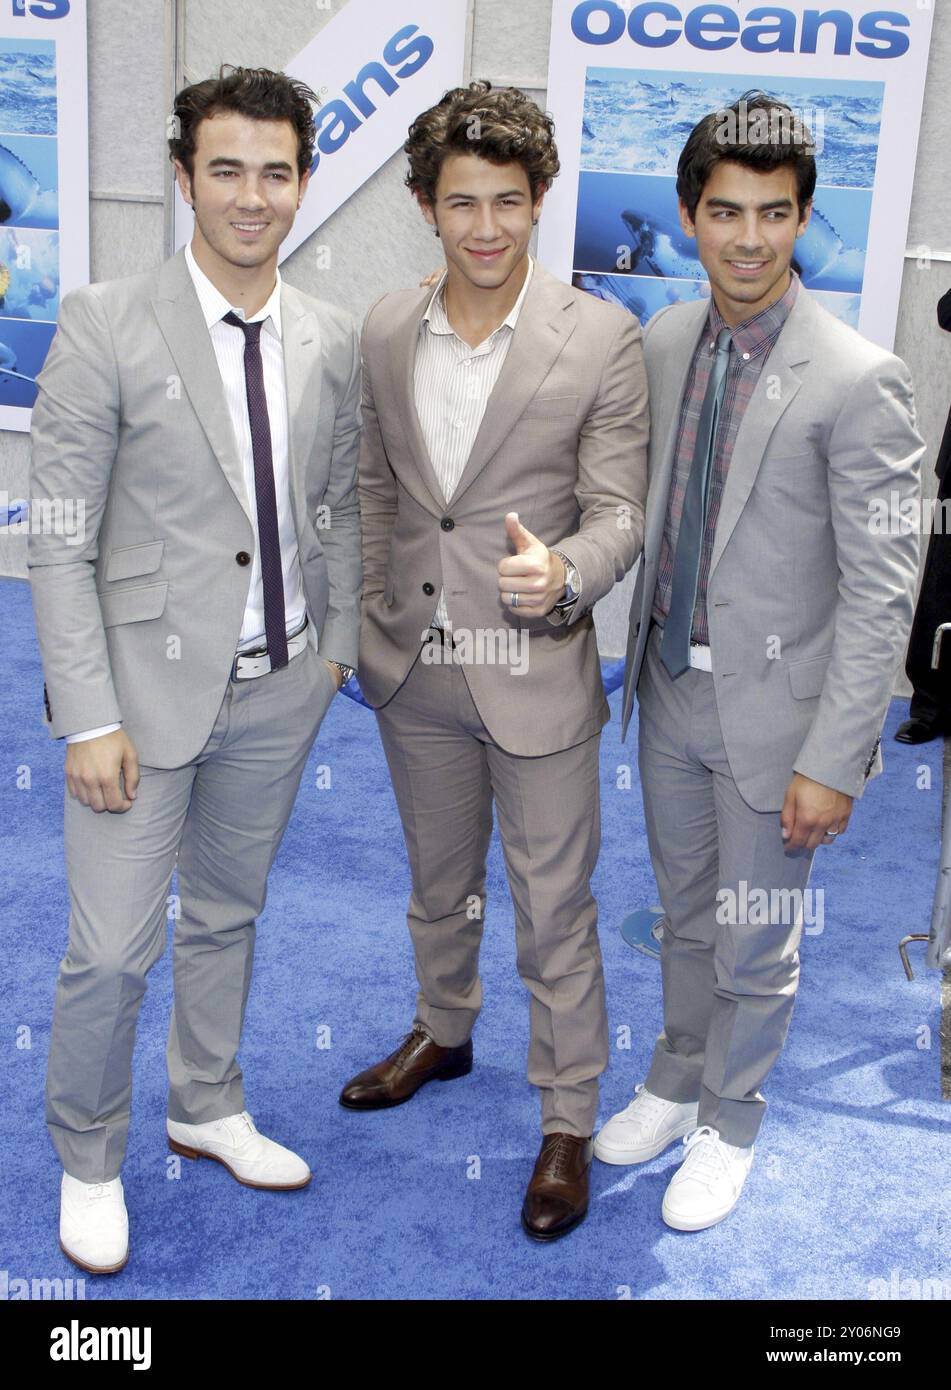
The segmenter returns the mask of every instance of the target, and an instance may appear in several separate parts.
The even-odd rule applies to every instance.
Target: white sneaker
[[[95,1274],[116,1273],[124,1267],[128,1259],[128,1219],[120,1177],[104,1183],[85,1183],[64,1172],[61,1187],[60,1228],[60,1245],[67,1257],[85,1271]]]
[[[686,1156],[668,1186],[662,1204],[662,1216],[667,1225],[682,1231],[696,1231],[715,1225],[728,1215],[738,1200],[753,1160],[754,1148],[733,1146],[722,1141],[717,1130],[705,1125],[684,1138]]]
[[[601,1129],[596,1138],[594,1152],[596,1157],[605,1163],[619,1165],[642,1163],[651,1159],[697,1126],[698,1103],[674,1103],[653,1095],[642,1084],[635,1087],[635,1096],[625,1109],[612,1116]]]
[[[167,1120],[167,1132],[172,1150],[191,1159],[211,1158],[225,1166],[239,1182],[249,1187],[279,1190],[299,1189],[311,1181],[311,1172],[307,1164],[296,1154],[259,1133],[247,1111],[202,1124],[189,1124]]]

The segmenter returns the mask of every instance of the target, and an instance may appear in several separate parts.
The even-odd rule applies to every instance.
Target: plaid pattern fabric
[[[719,509],[738,430],[765,363],[783,327],[800,288],[799,276],[792,270],[790,287],[778,301],[732,329],[732,344],[709,481],[709,501],[702,547],[691,641],[709,645],[706,603],[706,592]],[[663,626],[669,611],[674,563],[685,489],[692,464],[702,406],[715,357],[716,336],[726,325],[711,295],[707,327],[695,351],[681,403],[678,438],[675,453],[652,612],[653,619]]]

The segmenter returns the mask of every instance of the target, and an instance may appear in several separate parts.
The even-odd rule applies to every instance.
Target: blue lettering
[[[788,53],[795,53],[796,16],[788,10],[777,8],[759,7],[750,11],[747,17],[748,21],[757,22],[770,21],[758,27],[745,29],[741,38],[742,48],[754,53],[763,53],[777,51]],[[778,30],[775,38],[767,38],[771,30]]]
[[[632,5],[626,0],[623,6],[613,0],[583,0],[571,13],[571,30],[576,39],[590,45],[611,45],[622,39],[626,30],[634,44],[653,49],[670,47],[683,38],[694,48],[713,52],[735,46],[738,38],[744,50],[754,54],[777,52],[795,53],[798,46],[801,53],[816,54],[824,30],[833,29],[831,45],[834,56],[849,56],[853,50],[853,31],[856,27],[862,41],[854,41],[854,50],[867,58],[899,58],[911,47],[908,31],[912,20],[898,11],[874,10],[854,19],[846,9],[807,9],[800,14],[782,6],[755,6],[741,16],[726,4],[699,4],[686,11],[665,0],[650,0]],[[599,28],[591,28],[595,18],[600,20]],[[390,67],[395,61],[386,54]]]
[[[415,40],[411,37],[418,33],[418,26],[409,25],[400,29],[388,42],[384,49],[383,58],[391,68],[401,61],[404,65],[396,70],[396,78],[403,78],[413,75],[427,62],[434,52],[434,43],[428,36],[421,34]],[[405,42],[408,38],[413,41]]]
[[[323,154],[332,154],[344,144],[352,133],[363,124],[344,100],[335,99],[328,102],[319,109],[315,121],[317,132],[317,146]]]
[[[910,23],[908,17],[896,12],[878,11],[867,13],[861,17],[858,25],[859,33],[872,42],[867,43],[857,42],[855,46],[857,51],[864,56],[875,58],[897,58],[907,52],[910,45],[910,37],[904,33],[896,33],[883,29],[883,25],[908,27]],[[884,50],[880,45],[885,44]]]
[[[587,0],[577,6],[571,17],[572,32],[580,41],[591,44],[612,44],[625,32],[625,16],[621,8],[610,0]],[[590,30],[587,24],[591,15],[599,12],[607,16],[608,22],[608,29],[602,33],[597,33]]]
[[[817,39],[820,27],[830,23],[835,25],[835,41],[834,52],[836,56],[848,56],[851,50],[852,30],[852,17],[848,12],[841,10],[831,10],[823,13],[815,10],[804,11],[800,51],[804,53],[815,54],[817,50]]]
[[[60,19],[69,13],[70,5],[70,0],[34,0],[29,6],[29,13],[35,17],[47,19]],[[22,4],[18,10],[15,4],[14,13],[23,14]]]
[[[736,36],[740,31],[740,17],[722,5],[712,4],[695,9],[687,16],[684,27],[684,33],[691,45],[704,50],[713,51],[733,46]]]
[[[631,38],[644,47],[665,47],[675,43],[682,33],[679,29],[667,29],[657,34],[648,34],[645,21],[653,14],[676,22],[681,21],[681,14],[674,5],[667,3],[647,3],[637,5],[631,12],[628,23],[628,27]]]
[[[382,65],[376,62],[372,62],[365,65],[354,80],[344,86],[343,91],[356,108],[367,118],[378,109],[362,88],[372,77],[388,97],[398,90],[398,83]]]

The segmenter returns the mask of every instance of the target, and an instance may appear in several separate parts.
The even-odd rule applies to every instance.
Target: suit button
[[[454,527],[455,524],[452,518],[446,517],[441,520],[441,528],[445,531],[451,531]]]
[[[241,566],[248,566],[251,562],[251,557],[249,553],[243,550],[238,552],[235,557],[237,564]]]
[[[435,591],[433,584],[427,581],[422,586],[422,591],[429,596],[433,595]]]

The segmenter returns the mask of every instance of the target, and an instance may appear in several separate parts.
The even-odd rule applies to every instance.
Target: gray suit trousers
[[[732,777],[723,742],[711,673],[690,668],[673,681],[659,659],[661,629],[652,627],[639,684],[639,760],[649,845],[661,902],[667,917],[661,949],[664,1021],[645,1085],[650,1092],[675,1102],[699,1101],[699,1124],[715,1127],[725,1142],[746,1147],[754,1141],[766,1107],[759,1090],[781,1051],[788,1029],[798,982],[803,893],[808,883],[813,853],[783,851],[779,812],[756,812],[743,800]],[[754,889],[769,894],[769,921],[758,923]]]
[[[256,918],[264,907],[268,874],[287,825],[310,748],[336,687],[326,664],[311,644],[286,667],[253,680],[230,681],[209,740],[191,763],[168,770],[143,766],[136,802],[127,813],[94,812],[66,793],[65,844],[71,907],[68,946],[57,984],[47,1079],[47,1123],[66,1172],[85,1182],[107,1182],[119,1173],[126,1147],[131,1100],[134,1033],[148,972],[166,948],[167,897],[177,858],[180,907],[173,938],[174,1007],[168,1036],[169,1118],[186,1123],[202,1123],[244,1110],[244,1091],[237,1053],[251,977]]]
[[[486,855],[492,831],[494,799],[515,913],[517,968],[531,998],[528,1080],[541,1090],[543,1133],[562,1131],[585,1137],[592,1133],[598,1104],[598,1077],[607,1064],[607,1025],[596,905],[589,886],[600,848],[599,733],[571,748],[536,757],[511,755],[492,741],[474,705],[462,666],[417,660],[405,682],[377,716],[404,831],[412,878],[408,918],[419,984],[416,1020],[440,1046],[459,1046],[469,1038],[483,1000],[477,964],[483,929]]]

